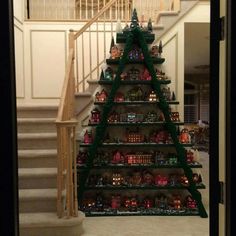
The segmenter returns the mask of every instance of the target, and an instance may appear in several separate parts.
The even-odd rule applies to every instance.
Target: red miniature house
[[[92,133],[89,131],[87,129],[84,135],[84,142],[85,144],[89,144],[93,142]]]
[[[121,152],[117,151],[113,154],[113,155],[111,163],[114,164],[120,164],[124,163],[124,156]]]
[[[99,123],[101,118],[101,112],[96,108],[92,110],[91,113],[91,120],[90,118],[89,123]]]
[[[119,49],[115,44],[111,49],[111,59],[115,59],[120,57],[121,55],[121,53]]]
[[[147,81],[152,79],[152,78],[148,70],[146,69],[148,68],[144,68],[144,70],[141,77],[142,80],[147,80]]]
[[[114,100],[116,102],[123,102],[124,100],[124,94],[120,92],[117,92],[115,97]]]
[[[184,128],[181,132],[181,133],[179,137],[179,141],[182,143],[190,143],[190,135],[187,128]]]
[[[100,93],[98,91],[95,96],[96,97],[96,101],[101,102],[107,101],[106,100],[108,96],[107,92],[103,89]]]

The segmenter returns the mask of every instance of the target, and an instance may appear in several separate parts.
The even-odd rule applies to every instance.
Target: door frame
[[[209,205],[210,211],[209,215],[210,227],[210,235],[213,236],[219,235],[219,198],[220,194],[219,177],[219,149],[218,151],[219,143],[219,40],[220,30],[219,26],[220,4],[219,0],[211,0],[210,7],[211,12],[210,15],[210,126],[209,149],[209,181],[210,185],[209,198]]]
[[[227,236],[236,235],[236,226],[234,222],[233,223],[234,211],[236,208],[236,201],[235,203],[236,196],[235,192],[231,190],[233,186],[233,182],[236,178],[235,164],[236,162],[234,153],[235,151],[234,145],[235,147],[234,139],[235,141],[236,128],[234,124],[236,119],[236,103],[235,105],[236,97],[236,88],[235,75],[236,77],[235,69],[231,65],[233,62],[233,57],[235,50],[235,43],[234,45],[235,38],[232,27],[233,23],[233,17],[234,13],[233,10],[235,6],[235,1],[227,0],[226,3],[226,22],[225,26],[226,40],[226,192],[225,190],[226,210],[225,235]]]

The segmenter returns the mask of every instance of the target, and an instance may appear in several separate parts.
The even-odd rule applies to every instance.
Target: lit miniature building
[[[155,178],[155,184],[159,186],[166,186],[168,183],[168,178],[166,176],[156,175]]]
[[[91,131],[86,130],[85,134],[84,135],[84,142],[85,144],[89,144],[93,142],[92,133]]]
[[[120,76],[121,80],[127,80],[128,78],[128,73],[124,72],[122,72]]]
[[[90,118],[89,123],[99,123],[101,118],[101,112],[96,108],[92,110],[91,113],[91,120]]]
[[[101,102],[107,101],[106,100],[108,96],[107,92],[103,89],[100,93],[98,91],[95,96],[96,100],[96,101]]]
[[[143,60],[144,58],[141,48],[140,48],[136,45],[134,45],[133,49],[129,52],[128,57],[130,60]]]
[[[152,78],[147,68],[145,67],[142,74],[141,79],[142,80],[144,80],[148,81],[152,79]]]
[[[128,79],[131,80],[140,80],[140,70],[134,67],[132,67],[128,72]]]
[[[151,172],[147,171],[144,171],[143,176],[143,183],[147,185],[152,185],[154,180],[153,175],[152,176]]]
[[[184,175],[182,176],[181,176],[180,180],[182,185],[184,186],[188,186],[189,184],[188,178]]]
[[[153,45],[151,48],[151,53],[150,51],[151,56],[157,58],[159,56],[159,52],[158,45]]]
[[[142,184],[142,176],[141,172],[137,171],[134,171],[130,180],[130,184],[135,185],[133,186],[138,186]]]
[[[186,155],[187,164],[188,163],[192,163],[194,159],[194,154],[191,150],[187,150]]]
[[[112,176],[112,185],[115,186],[120,186],[123,182],[123,178],[121,174],[119,173],[113,173]]]
[[[127,114],[127,122],[136,122],[136,113],[132,112],[128,113]]]
[[[180,121],[179,116],[179,112],[171,112],[170,117],[171,121],[175,122],[179,122]]]
[[[186,207],[192,209],[193,209],[197,208],[197,204],[195,200],[193,199],[191,195],[188,195],[186,198]]]
[[[119,49],[115,44],[111,49],[111,59],[113,59],[120,58],[121,54],[120,50]]]
[[[186,128],[182,129],[182,130],[179,137],[179,141],[182,143],[190,143],[190,137],[191,139],[189,132],[187,128]]]
[[[149,94],[147,100],[153,102],[153,101],[157,101],[157,97],[156,93],[152,90]]]
[[[166,77],[165,73],[160,70],[156,69],[156,73],[157,79],[162,80],[167,80],[167,75]]]
[[[111,123],[119,122],[119,114],[115,111],[111,112],[111,113],[108,118],[107,120],[110,124]]]
[[[134,131],[131,131],[127,129],[126,136],[125,138],[126,142],[131,143],[140,143],[144,142],[144,135],[139,133],[139,131],[138,130]]]
[[[182,203],[179,195],[173,195],[172,198],[173,198],[172,201],[172,206],[175,207],[173,208],[177,210],[181,209],[182,205]]]
[[[96,197],[95,206],[97,211],[103,211],[104,203],[103,197],[99,194],[98,193]]]
[[[123,164],[124,162],[124,156],[121,152],[117,150],[117,151],[114,152],[111,163],[114,164]]]
[[[128,153],[125,155],[125,159],[128,165],[129,164],[149,164],[153,163],[153,158],[152,154],[147,154],[140,152],[142,153]]]
[[[142,87],[137,87],[133,88],[127,92],[127,100],[132,101],[142,101],[143,99],[143,92],[141,88]]]
[[[193,173],[193,181],[197,184],[198,184],[202,183],[202,179],[201,174]]]
[[[155,198],[155,206],[158,208],[163,209],[167,209],[168,205],[168,201],[166,196],[163,194],[161,194]]]
[[[172,153],[169,153],[168,156],[168,164],[171,165],[176,165],[178,163],[178,159],[176,155],[177,154]]]
[[[121,205],[121,199],[120,195],[114,195],[116,196],[112,196],[111,201],[111,208],[114,209],[119,209]]]
[[[169,87],[165,88],[166,87],[162,88],[163,97],[168,101],[172,100],[171,99],[171,92]]]
[[[81,165],[85,164],[86,161],[88,156],[88,152],[84,151],[79,151],[79,153],[77,155],[77,164]]]
[[[113,71],[111,67],[107,67],[105,71],[104,78],[104,80],[108,80],[109,81],[113,80]]]
[[[144,116],[142,113],[136,113],[136,122],[143,122]]]
[[[83,207],[84,211],[88,211],[95,210],[95,200],[94,199],[86,198],[83,200]]]
[[[167,164],[167,162],[166,157],[164,153],[160,151],[157,151],[155,154],[154,158],[155,160],[155,164],[159,165],[163,165]]]
[[[124,100],[124,94],[121,92],[117,92],[114,99],[115,102],[123,102]]]
[[[153,142],[161,144],[170,143],[170,138],[169,134],[166,130],[162,130],[158,132],[154,132],[150,137],[150,142]]]
[[[178,183],[178,178],[176,174],[170,174],[169,177],[169,185],[172,186],[176,186]]]
[[[147,113],[144,120],[146,122],[153,122],[157,121],[157,113],[155,111],[151,111]]]
[[[153,207],[153,200],[147,197],[147,198],[144,199],[143,204],[144,208],[148,209]]]

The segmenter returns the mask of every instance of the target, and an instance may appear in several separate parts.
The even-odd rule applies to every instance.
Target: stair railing
[[[97,13],[101,11],[104,6],[106,6],[109,0],[49,0],[45,1],[39,0],[27,0],[25,9],[27,10],[25,18],[28,20],[52,20],[75,21],[73,20],[84,22],[90,21]],[[108,20],[115,20],[118,18],[116,13],[120,13],[119,19],[124,22],[126,19],[127,6],[135,6],[139,14],[139,18],[143,13],[146,21],[151,17],[153,21],[157,23],[159,16],[160,12],[168,12],[172,11],[177,12],[180,10],[180,0],[117,0],[115,5],[109,10],[111,14],[103,15]],[[102,17],[99,19],[102,20]]]
[[[86,23],[78,32],[70,30],[69,37],[69,54],[66,67],[66,71],[59,108],[56,121],[57,131],[57,148],[58,162],[57,185],[58,192],[57,197],[57,213],[59,218],[65,216],[69,217],[78,215],[77,190],[77,174],[76,155],[78,151],[76,145],[76,127],[78,122],[76,118],[75,109],[75,98],[74,96],[76,92],[84,92],[88,85],[88,79],[97,80],[101,71],[103,63],[107,57],[110,47],[111,38],[115,36],[114,32],[116,31],[117,21],[113,19],[122,19],[120,27],[123,27],[126,23],[130,21],[132,9],[137,6],[130,5],[130,1],[120,0],[111,0],[108,2],[104,0],[106,3],[101,10],[94,15],[91,20]],[[178,8],[180,0],[171,0]],[[121,3],[125,5],[120,6]]]
[[[74,68],[74,49],[71,45],[73,44],[70,43],[69,57],[68,58],[64,83],[57,117],[56,121],[57,133],[57,157],[58,155],[57,164],[57,213],[60,218],[64,216],[70,217],[78,215],[77,190],[76,182],[77,184],[76,157],[76,126],[78,122],[75,118],[74,111],[74,95],[75,91]],[[72,41],[70,36],[71,43]]]

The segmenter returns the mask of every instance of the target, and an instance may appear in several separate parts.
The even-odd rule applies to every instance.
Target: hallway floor
[[[84,229],[84,234],[81,236],[209,236],[209,218],[201,218],[198,216],[183,216],[179,217],[171,216],[132,216],[128,217],[86,217],[83,223]],[[206,186],[206,190],[201,190],[203,203],[208,213],[209,213],[209,202],[208,198],[209,188],[209,155],[205,152],[200,152],[200,161],[204,167],[200,171],[201,175],[202,173],[203,182]]]

